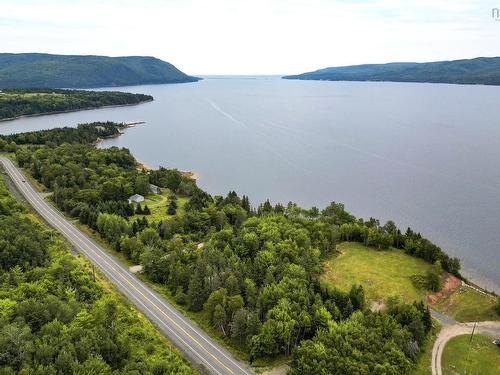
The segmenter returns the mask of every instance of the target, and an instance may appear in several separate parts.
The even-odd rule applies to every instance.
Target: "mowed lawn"
[[[443,352],[442,361],[443,375],[450,375],[462,374],[475,375],[496,375],[500,374],[500,348],[492,343],[492,339],[486,336],[478,335],[474,335],[469,351],[470,335],[462,335],[451,338],[446,345]]]
[[[172,194],[166,189],[162,189],[162,193],[157,195],[158,194],[150,194],[146,196],[144,202],[139,203],[143,209],[147,205],[151,212],[151,215],[136,215],[132,216],[130,220],[133,221],[138,218],[146,217],[149,222],[159,222],[173,216],[167,215],[167,210],[169,202],[168,197]],[[182,213],[184,205],[188,202],[189,198],[177,196],[177,203],[178,207],[177,209],[177,213]]]
[[[461,286],[454,293],[432,305],[432,307],[453,317],[457,320],[461,322],[499,320],[500,316],[495,312],[496,297],[491,295],[481,293],[467,287]]]
[[[394,294],[399,296],[406,302],[424,299],[426,291],[415,287],[410,276],[417,274],[424,274],[431,265],[419,259],[407,255],[401,250],[394,249],[388,250],[378,250],[366,247],[359,243],[345,242],[338,245],[337,249],[341,253],[325,263],[325,272],[321,280],[344,291],[349,290],[353,284],[361,284],[365,291],[367,301],[381,301]]]

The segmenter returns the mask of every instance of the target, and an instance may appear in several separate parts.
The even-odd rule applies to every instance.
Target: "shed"
[[[145,201],[143,196],[138,194],[133,194],[135,195],[130,196],[128,200],[129,204],[133,202],[138,203]]]
[[[149,185],[151,193],[156,194],[161,194],[161,190],[160,187],[157,186],[153,184],[151,184]]]

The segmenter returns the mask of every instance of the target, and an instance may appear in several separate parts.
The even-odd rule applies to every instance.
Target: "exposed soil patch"
[[[427,295],[427,303],[433,304],[442,299],[446,298],[451,295],[454,291],[460,287],[462,283],[462,281],[456,277],[448,273],[444,273],[442,281],[443,288],[440,291],[433,293]]]

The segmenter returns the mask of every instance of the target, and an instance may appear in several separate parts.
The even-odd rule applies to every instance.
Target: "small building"
[[[135,203],[139,203],[144,201],[144,196],[137,194],[133,194],[135,195],[130,196],[128,200],[128,202],[129,204],[133,202]]]
[[[160,187],[157,186],[153,184],[151,184],[149,185],[150,191],[151,193],[156,194],[161,194],[161,191]]]

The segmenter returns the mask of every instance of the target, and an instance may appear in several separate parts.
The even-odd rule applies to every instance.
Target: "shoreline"
[[[134,128],[138,125],[144,124],[147,122],[143,121],[135,121],[131,122],[126,122],[118,123],[122,125],[122,129]],[[124,134],[124,132],[122,131],[118,131],[120,132],[116,134],[103,137],[98,137],[94,143],[94,145],[96,145],[106,140],[107,139],[113,139],[118,137]],[[149,166],[148,169],[150,169]]]
[[[43,116],[47,116],[60,114],[91,110],[122,107],[134,106],[154,101],[154,99],[150,100],[142,101],[143,102],[124,104],[108,105],[96,107],[88,107],[76,109],[67,110],[50,112],[46,112],[34,114],[28,114],[10,118],[0,119],[0,123],[4,122],[13,121],[24,118],[29,118]]]
[[[140,160],[131,153],[135,160],[137,164],[137,169],[142,170],[149,171],[155,169],[144,162]],[[100,144],[110,139],[114,139],[119,137],[125,133],[122,131],[117,134],[106,137],[100,137],[93,143],[96,145]],[[197,172],[189,171],[184,171],[180,170],[181,174],[195,181],[199,180],[199,175]],[[145,124],[145,121],[134,121],[132,122],[126,122],[120,123],[123,125],[123,129],[133,128],[138,125]]]
[[[150,171],[156,169],[149,165],[144,162],[140,160],[134,155],[131,153],[135,160],[137,164],[137,169],[140,170]],[[125,133],[120,131],[120,133],[106,137],[100,137],[93,143],[96,145],[100,144],[105,141],[110,139],[114,139],[119,137]],[[199,174],[195,172],[191,171],[184,171],[180,170],[181,174],[195,181],[199,180]],[[140,124],[145,124],[145,121],[134,121],[136,122],[125,123],[121,123],[125,126],[122,128],[126,129],[135,127]]]
[[[136,160],[137,165],[137,169],[140,170],[150,171],[156,169],[151,167],[144,162],[138,159],[133,155],[135,160]],[[189,178],[195,181],[197,181],[199,176],[196,172],[188,171],[180,171],[180,173],[184,176]],[[115,138],[119,136],[118,134],[117,136],[113,136],[112,138]]]

